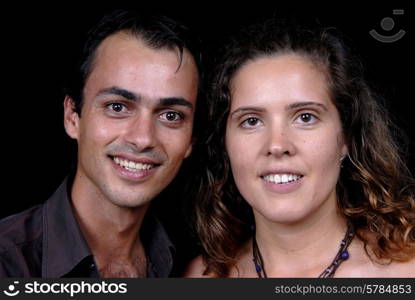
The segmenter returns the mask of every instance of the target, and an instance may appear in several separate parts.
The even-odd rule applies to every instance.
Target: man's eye
[[[169,111],[161,114],[160,117],[164,120],[168,121],[169,122],[175,122],[179,121],[184,118],[183,117],[180,113],[173,111]]]
[[[246,128],[253,128],[259,125],[261,121],[258,118],[254,117],[249,117],[241,123],[241,127]]]
[[[117,112],[122,112],[125,107],[125,105],[121,103],[110,103],[108,106],[112,111]]]

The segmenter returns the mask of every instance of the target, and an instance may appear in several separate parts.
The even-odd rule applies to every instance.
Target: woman
[[[415,277],[415,214],[414,181],[402,159],[385,110],[378,104],[373,93],[363,79],[361,67],[332,30],[308,30],[292,25],[268,21],[244,30],[227,46],[213,81],[212,106],[210,111],[212,128],[207,144],[207,160],[206,173],[200,185],[198,201],[196,205],[196,226],[203,248],[202,255],[192,262],[187,271],[186,276],[240,277]]]

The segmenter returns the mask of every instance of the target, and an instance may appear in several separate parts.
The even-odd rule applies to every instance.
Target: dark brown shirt
[[[68,180],[65,180],[48,201],[43,204],[33,207],[21,213],[0,220],[0,277],[45,277],[49,278],[70,277],[100,277],[93,255],[86,242],[81,232],[78,224],[74,216],[73,211],[68,195]],[[147,277],[168,277],[173,268],[173,261],[174,247],[162,225],[152,213],[148,211],[140,231],[147,257]]]

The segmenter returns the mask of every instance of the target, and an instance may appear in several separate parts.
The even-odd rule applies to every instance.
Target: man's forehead
[[[122,32],[118,32],[106,38],[99,46],[94,57],[90,75],[97,67],[106,69],[106,72],[113,72],[122,71],[129,68],[134,71],[137,67],[154,65],[163,70],[168,71],[170,75],[179,76],[184,73],[191,72],[191,76],[198,80],[198,69],[195,61],[192,55],[187,49],[183,49],[182,55],[177,47],[173,48],[166,47],[158,48],[151,47],[144,39],[130,33]]]
[[[109,36],[103,40],[97,48],[95,58],[97,59],[101,56],[120,56],[129,52],[140,55],[142,59],[149,58],[160,55],[171,57],[178,66],[179,66],[182,59],[179,48],[174,46],[152,47],[141,35],[126,31],[119,31]],[[183,59],[192,60],[194,59],[188,50],[184,49],[183,52]]]

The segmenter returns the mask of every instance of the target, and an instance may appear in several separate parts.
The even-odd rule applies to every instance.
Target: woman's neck
[[[347,229],[347,221],[335,212],[334,214],[294,224],[282,224],[270,222],[260,217],[256,217],[256,240],[260,251],[264,261],[264,266],[269,277],[317,277],[328,266],[329,266],[339,250],[340,243],[344,236]]]

